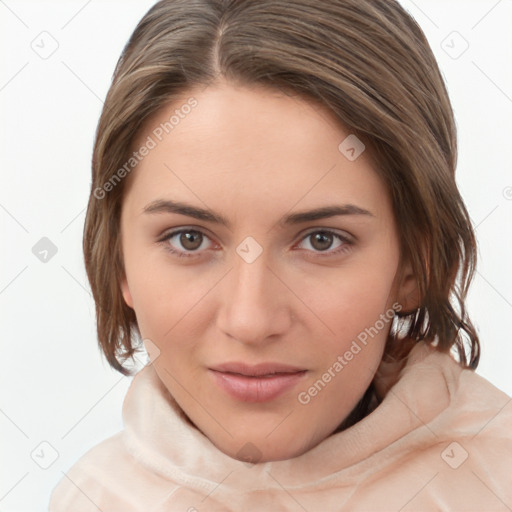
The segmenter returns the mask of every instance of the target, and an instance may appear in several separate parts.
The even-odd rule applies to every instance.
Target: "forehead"
[[[339,201],[372,203],[373,209],[383,207],[383,184],[375,171],[368,151],[364,151],[354,160],[348,159],[342,143],[354,136],[326,107],[300,97],[261,87],[240,87],[222,83],[206,88],[192,89],[161,109],[146,122],[135,140],[134,152],[146,145],[152,147],[140,161],[130,176],[130,195],[137,198],[139,202],[148,202],[167,192],[184,199],[202,199],[225,206],[236,205],[259,209],[279,205],[289,210],[297,201],[330,202]]]

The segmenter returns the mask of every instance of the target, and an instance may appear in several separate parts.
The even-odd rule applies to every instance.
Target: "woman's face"
[[[129,176],[122,209],[121,228],[126,277],[122,284],[123,299],[136,313],[138,325],[158,375],[192,422],[223,452],[239,460],[265,461],[291,458],[304,453],[329,436],[350,413],[367,389],[381,360],[394,309],[411,290],[414,281],[409,272],[399,283],[395,278],[399,262],[399,245],[390,199],[363,146],[325,108],[298,98],[260,88],[237,88],[224,82],[207,88],[193,90],[148,121],[135,143],[139,163]]]

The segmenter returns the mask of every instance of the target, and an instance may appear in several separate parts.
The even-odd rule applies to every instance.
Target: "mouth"
[[[308,370],[302,368],[276,363],[263,363],[253,366],[242,363],[227,363],[208,369],[217,385],[230,396],[240,401],[257,403],[270,401],[275,399],[296,386],[304,377]]]

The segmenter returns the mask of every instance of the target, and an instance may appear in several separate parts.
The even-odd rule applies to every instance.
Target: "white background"
[[[122,1],[76,0],[64,2],[0,0],[0,29],[2,60],[0,79],[2,182],[0,193],[0,221],[2,229],[0,292],[2,343],[0,413],[1,451],[0,512],[46,510],[51,490],[75,461],[88,449],[122,429],[121,407],[130,380],[110,369],[97,348],[93,302],[85,273],[81,248],[83,224],[90,183],[90,160],[95,129],[116,61],[133,28],[154,1]],[[483,353],[478,373],[512,396],[512,347],[508,328],[512,310],[512,249],[510,223],[512,216],[512,1],[402,0],[402,4],[419,22],[430,41],[448,85],[459,131],[458,182],[477,230],[480,259],[468,306],[481,335]],[[50,238],[58,252],[44,264],[31,251],[42,237]],[[58,49],[45,60],[31,48],[45,38],[45,49],[58,45]],[[53,449],[59,455],[47,470],[39,467],[52,462]]]

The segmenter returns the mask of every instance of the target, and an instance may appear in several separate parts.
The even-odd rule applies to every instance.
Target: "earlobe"
[[[124,301],[129,307],[133,309],[133,302],[131,294],[128,285],[126,277],[124,278],[123,278],[120,285]]]

